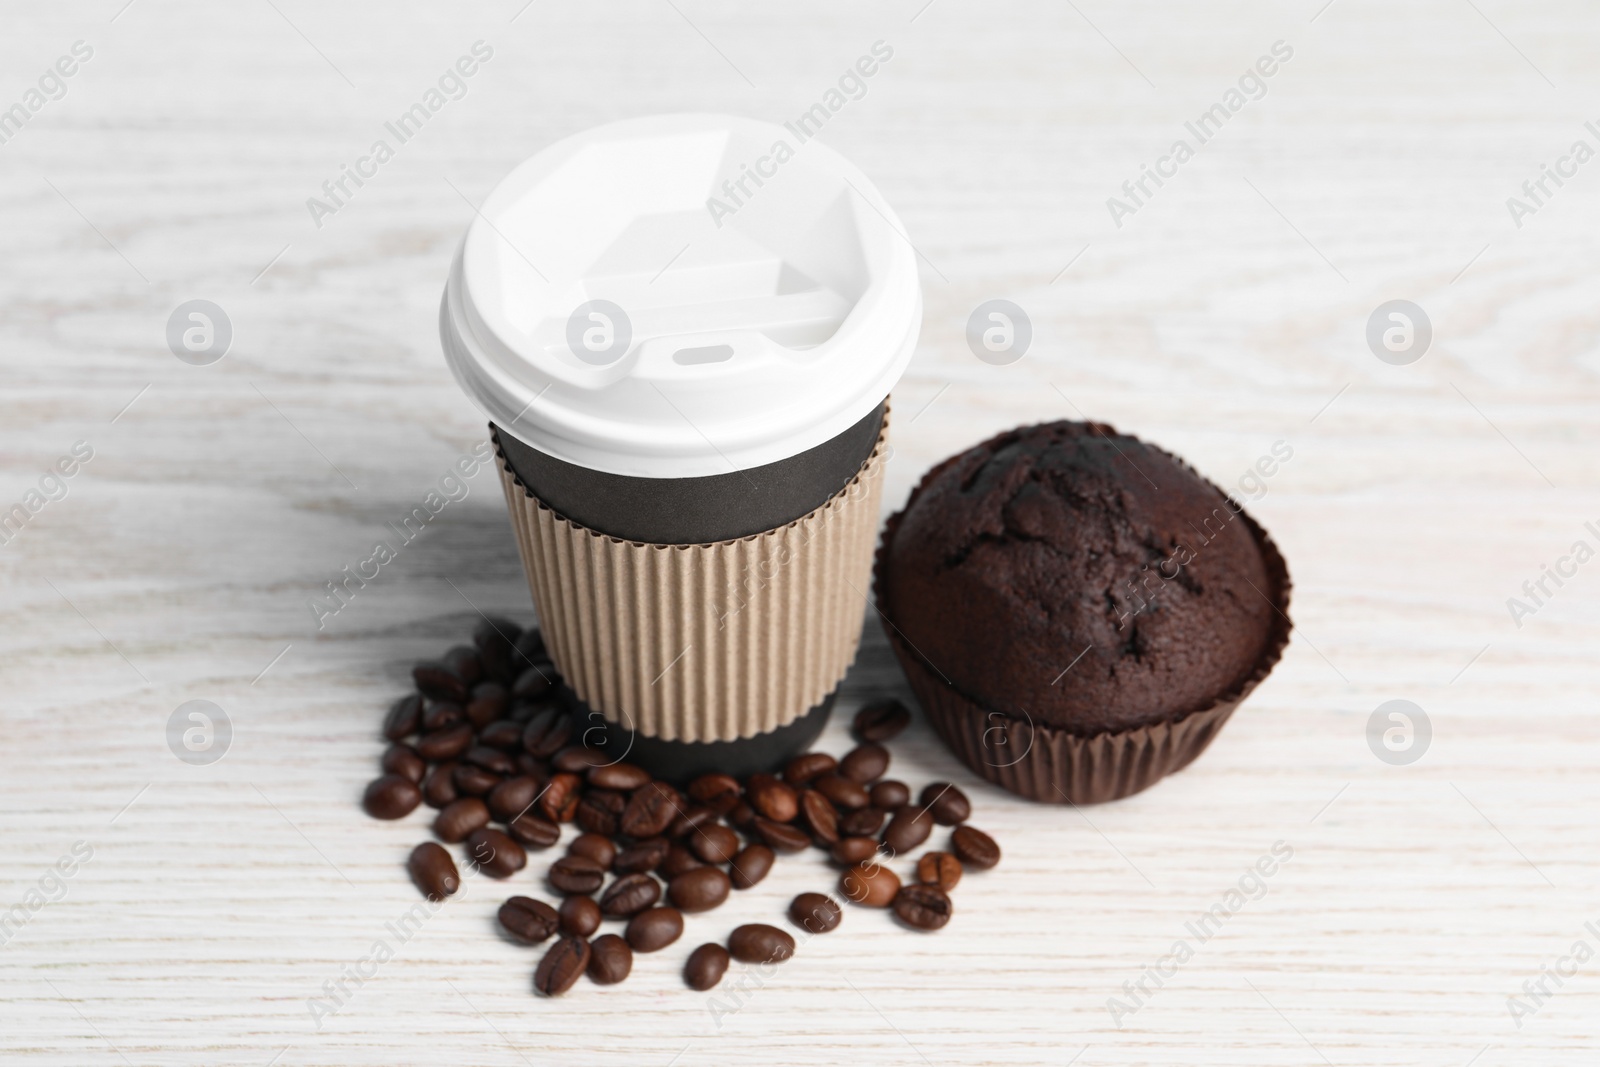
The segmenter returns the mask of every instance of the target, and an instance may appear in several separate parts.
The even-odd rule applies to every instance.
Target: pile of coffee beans
[[[487,617],[464,645],[413,668],[416,691],[395,702],[384,722],[383,774],[367,786],[362,805],[376,819],[401,819],[424,803],[437,810],[432,829],[441,843],[464,846],[467,863],[492,878],[508,879],[528,866],[528,853],[557,846],[569,822],[579,831],[543,874],[557,905],[526,895],[512,895],[498,910],[505,934],[526,945],[550,944],[534,973],[534,989],[547,996],[565,993],[584,975],[601,985],[628,978],[635,953],[656,953],[684,934],[684,914],[709,911],[764,880],[779,856],[820,847],[840,869],[839,894],[855,905],[889,909],[906,928],[928,932],[946,926],[952,915],[951,893],[966,871],[995,867],[1001,852],[990,836],[967,824],[970,802],[952,783],[931,782],[914,797],[907,784],[886,777],[891,757],[884,745],[910,724],[910,712],[896,700],[861,708],[853,723],[858,745],[841,758],[812,751],[792,759],[780,774],[703,774],[680,789],[584,743],[562,698],[561,680],[537,629]],[[763,964],[783,961],[795,953],[795,938],[779,927],[757,923],[734,928],[724,944],[703,943],[690,954],[683,975],[690,988],[707,991],[719,983],[732,960]],[[458,891],[462,879],[449,850],[430,840],[416,846],[407,864],[411,879],[425,896],[440,901]],[[786,914],[791,924],[809,934],[829,933],[842,923],[844,908],[826,893],[807,892],[794,898]],[[902,880],[887,864],[925,845],[938,826],[951,828],[947,847],[922,852]],[[607,920],[623,923],[622,933],[595,934]]]

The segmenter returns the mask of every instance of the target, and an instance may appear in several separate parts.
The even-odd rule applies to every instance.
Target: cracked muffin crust
[[[1272,644],[1277,595],[1254,532],[1238,506],[1176,457],[1103,424],[1063,421],[1013,429],[948,460],[925,476],[906,508],[884,562],[883,609],[915,652],[968,699],[990,709],[1086,736],[1174,720],[1208,706],[1246,680]]]

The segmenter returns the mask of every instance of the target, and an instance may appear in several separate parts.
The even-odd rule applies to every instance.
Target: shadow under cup
[[[806,518],[828,504],[861,474],[879,445],[887,404],[883,401],[863,418],[830,440],[783,460],[741,471],[691,478],[640,478],[597,471],[554,458],[491,423],[491,430],[506,467],[525,493],[566,522],[607,537],[648,546],[700,546],[758,537]],[[837,684],[811,707],[782,709],[782,724],[765,731],[740,735],[724,724],[712,731],[733,736],[690,741],[650,735],[624,705],[616,710],[624,721],[613,721],[572,689],[569,664],[557,662],[565,677],[576,731],[591,744],[600,744],[596,731],[603,731],[603,748],[665,780],[684,781],[711,769],[737,775],[775,769],[811,745],[825,725],[837,692]],[[784,606],[790,618],[810,608],[803,602]],[[517,525],[526,563],[529,546],[521,524]],[[508,482],[507,490],[515,524],[517,503]],[[539,601],[538,585],[530,568],[530,582]],[[541,621],[552,607],[539,602]],[[876,527],[876,505],[870,520]]]

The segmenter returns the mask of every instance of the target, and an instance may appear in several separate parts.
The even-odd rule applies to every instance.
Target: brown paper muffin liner
[[[1129,797],[1188,765],[1204,751],[1237,707],[1272,670],[1286,646],[1292,626],[1287,613],[1291,584],[1283,556],[1263,529],[1242,509],[1237,513],[1257,540],[1272,589],[1261,592],[1273,598],[1275,610],[1269,641],[1248,678],[1209,706],[1166,721],[1127,730],[1085,735],[986,708],[938,675],[920,653],[916,652],[894,624],[884,584],[885,563],[905,508],[889,518],[874,567],[874,593],[889,639],[918,700],[936,731],[963,763],[980,776],[1026,799],[1051,803],[1092,804]],[[907,510],[930,479],[958,456],[930,470],[906,503]]]
[[[575,694],[612,723],[661,740],[695,742],[740,740],[783,727],[816,706],[836,687],[857,654],[878,523],[889,420],[886,406],[877,444],[853,480],[820,507],[786,526],[741,539],[710,544],[659,545],[614,538],[572,523],[539,500],[513,473],[491,427],[509,512],[548,650]]]

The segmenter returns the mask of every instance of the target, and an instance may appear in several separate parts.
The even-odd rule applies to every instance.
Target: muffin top
[[[1258,528],[1235,504],[1176,457],[1103,424],[1060,421],[1009,431],[946,461],[926,476],[899,519],[884,559],[884,610],[907,644],[969,699],[990,709],[1087,736],[1169,721],[1214,704],[1246,681],[1272,644],[1283,576],[1269,576]]]

